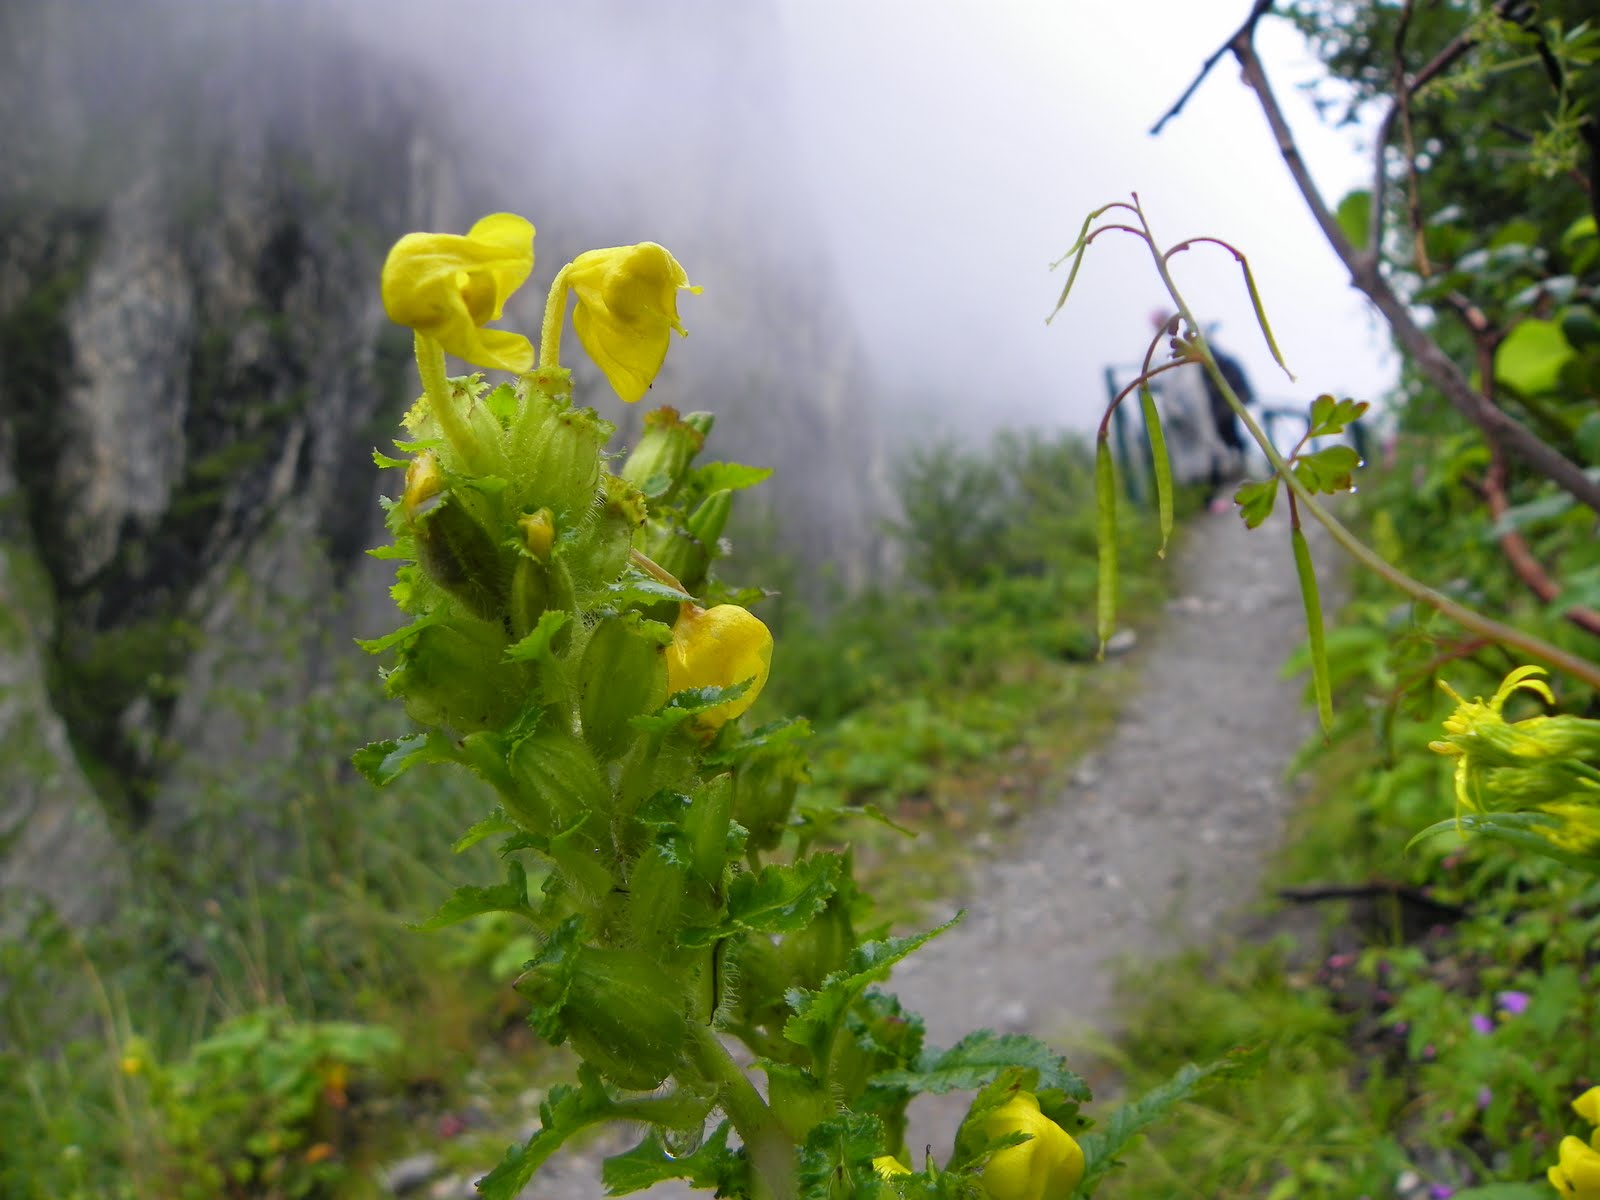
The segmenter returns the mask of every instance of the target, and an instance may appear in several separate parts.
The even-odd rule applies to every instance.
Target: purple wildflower
[[[1480,1109],[1486,1109],[1492,1101],[1493,1097],[1493,1091],[1487,1086],[1482,1086],[1477,1093],[1477,1104]]]
[[[1492,1033],[1494,1026],[1492,1019],[1481,1013],[1473,1013],[1470,1019],[1472,1027],[1478,1034],[1485,1035]]]
[[[1496,999],[1500,1010],[1511,1016],[1521,1016],[1531,1004],[1531,997],[1527,992],[1509,990],[1498,993]]]

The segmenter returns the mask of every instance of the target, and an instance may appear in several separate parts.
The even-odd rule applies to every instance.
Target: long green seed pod
[[[1158,505],[1158,514],[1161,540],[1158,555],[1164,559],[1174,522],[1173,507],[1173,485],[1169,458],[1159,411],[1147,382],[1139,387],[1140,403],[1151,451]]]
[[[1324,733],[1331,731],[1332,725],[1331,685],[1326,653],[1323,618],[1319,591],[1309,547],[1300,528],[1292,528],[1291,535],[1295,563],[1304,605],[1319,720]]]
[[[1103,660],[1106,645],[1114,629],[1118,566],[1117,553],[1116,480],[1109,440],[1103,434],[1097,442],[1095,472],[1097,511],[1098,584],[1097,589],[1097,634],[1099,641],[1099,657]]]

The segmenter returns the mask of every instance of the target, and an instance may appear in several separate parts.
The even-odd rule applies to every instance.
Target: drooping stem
[[[1462,605],[1394,567],[1366,545],[1332,515],[1300,481],[1225,378],[1203,336],[1198,333],[1199,324],[1179,290],[1147,224],[1144,230],[1162,281],[1183,319],[1195,333],[1193,344],[1199,349],[1206,371],[1304,511],[1310,513],[1349,555],[1401,592],[1435,610],[1462,627],[1563,672],[1593,688],[1600,689],[1600,667],[1538,637],[1495,620]]]
[[[541,327],[541,333],[538,357],[538,366],[547,369],[559,367],[560,345],[564,326],[568,288],[567,278],[571,263],[561,268],[553,280],[549,290]]]
[[[719,1102],[743,1142],[753,1167],[752,1200],[796,1200],[795,1146],[746,1074],[734,1061],[711,1027],[696,1022],[691,1035],[690,1052],[694,1065],[708,1081],[717,1086]]]
[[[431,337],[417,330],[414,335],[414,349],[420,377],[430,409],[441,431],[469,472],[487,474],[479,454],[476,440],[456,409],[447,376],[443,347]]]

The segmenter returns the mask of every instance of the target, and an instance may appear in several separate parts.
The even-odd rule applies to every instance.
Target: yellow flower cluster
[[[417,232],[402,237],[391,250],[382,271],[382,298],[389,318],[434,341],[444,351],[477,366],[523,373],[533,369],[534,345],[523,335],[483,327],[502,317],[505,303],[532,273],[534,226],[516,214],[496,213],[479,220],[465,236]],[[572,322],[581,343],[622,399],[631,403],[643,397],[662,367],[672,332],[686,334],[677,312],[677,291],[700,292],[674,257],[659,244],[650,242],[583,252],[557,274],[546,315],[546,367],[553,366],[569,288],[577,299]]]
[[[1595,1129],[1588,1143],[1575,1136],[1564,1136],[1558,1150],[1558,1163],[1548,1168],[1547,1177],[1560,1195],[1575,1200],[1600,1200],[1600,1129]],[[1573,1101],[1572,1108],[1591,1125],[1600,1125],[1600,1087],[1593,1087]]]

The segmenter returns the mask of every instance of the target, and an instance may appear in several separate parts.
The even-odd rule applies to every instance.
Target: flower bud
[[[1084,1154],[1075,1139],[1053,1121],[1042,1114],[1035,1095],[1021,1091],[986,1115],[983,1128],[990,1141],[1020,1132],[1030,1135],[1030,1140],[995,1151],[982,1172],[982,1186],[991,1200],[1055,1200],[1069,1196],[1083,1178],[1085,1167]]]
[[[695,722],[704,731],[713,731],[748,710],[754,703],[771,670],[772,638],[769,629],[757,618],[737,605],[719,605],[707,610],[693,604],[684,604],[673,628],[673,640],[667,652],[669,694],[702,687],[729,687],[749,680],[749,685],[741,696],[696,715]]]
[[[598,623],[583,653],[579,667],[580,715],[584,737],[603,762],[620,757],[638,736],[629,723],[634,717],[657,710],[667,699],[667,674],[664,648],[638,633],[637,622],[621,618],[608,618]]]
[[[538,964],[515,981],[516,990],[540,1005],[556,1008],[560,1030],[582,1058],[619,1087],[638,1090],[654,1089],[676,1068],[689,1033],[683,988],[679,981],[644,954],[636,950],[577,947],[567,959]]]
[[[618,475],[640,489],[651,501],[667,503],[682,483],[693,459],[703,446],[705,435],[696,427],[681,419],[677,410],[664,405],[646,415],[642,434],[637,445],[625,461]]]
[[[435,499],[445,488],[445,477],[436,455],[432,451],[424,450],[417,454],[407,466],[405,474],[405,486],[402,498],[402,505],[405,516],[410,519],[416,516],[418,511]]]
[[[544,563],[549,561],[556,536],[554,517],[550,509],[546,507],[519,517],[517,524],[526,552],[537,561]]]

